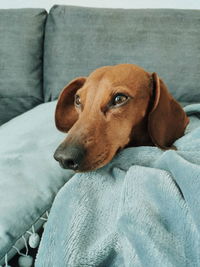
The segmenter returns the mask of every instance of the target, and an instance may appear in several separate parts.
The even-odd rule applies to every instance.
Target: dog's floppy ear
[[[148,119],[148,131],[153,144],[163,149],[176,148],[171,145],[175,142],[174,141],[184,135],[184,131],[186,127],[189,122],[189,118],[186,115],[184,111],[177,101],[171,96],[164,82],[160,79],[156,73],[152,73],[153,83],[153,89],[154,93],[153,99],[154,97],[152,108],[149,114]]]
[[[64,88],[60,94],[58,100],[55,113],[55,122],[56,126],[60,131],[67,132],[71,128],[78,118],[78,114],[74,106],[74,97],[78,89],[80,89],[84,84],[86,80],[86,77],[79,77],[73,80],[66,86]]]

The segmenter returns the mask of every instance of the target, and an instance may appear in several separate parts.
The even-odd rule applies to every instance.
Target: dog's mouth
[[[123,149],[122,147],[118,147],[118,148],[115,153],[114,152],[112,158],[109,154],[109,150],[105,151],[101,154],[101,158],[100,156],[93,162],[91,163],[93,164],[83,164],[81,169],[76,172],[81,172],[94,171],[103,167],[110,163],[112,160],[116,155],[117,154]],[[108,160],[106,159],[111,158]]]
[[[73,156],[73,157],[68,154],[66,154],[66,151],[62,152],[62,147],[57,149],[54,154],[54,158],[58,161],[60,166],[65,169],[70,169],[76,172],[82,172],[93,171],[103,167],[109,163],[114,157],[114,156],[122,150],[122,147],[120,146],[116,149],[114,153],[112,152],[111,154],[111,148],[107,145],[104,150],[99,153],[95,154],[97,155],[92,155],[92,150],[91,152],[87,151],[84,152],[84,154],[75,147],[72,148],[71,153],[75,151],[76,152]],[[82,155],[80,158],[80,153],[82,153]],[[61,154],[60,156],[60,152],[61,150]],[[93,160],[90,159],[95,159]]]
[[[106,165],[107,163],[107,158],[106,156],[93,162],[89,164],[83,164],[81,169],[80,167],[80,170],[77,171],[80,172],[94,171]]]

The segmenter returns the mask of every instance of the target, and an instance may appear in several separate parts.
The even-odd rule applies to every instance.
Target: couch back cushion
[[[70,80],[78,76],[88,75],[94,69],[104,65],[111,65],[121,63],[133,63],[141,66],[151,72],[157,72],[164,80],[168,86],[171,92],[177,100],[184,102],[195,102],[200,101],[200,11],[196,10],[157,10],[146,9],[136,10],[88,8],[65,6],[54,6],[51,10],[47,21],[45,42],[44,73],[44,89],[46,101],[57,98],[60,91]]]
[[[42,85],[43,67],[43,49],[44,29],[46,17],[47,15],[45,10],[41,9],[13,9],[9,10],[0,10],[0,125],[17,115],[18,115],[42,102],[43,102],[43,89]]]

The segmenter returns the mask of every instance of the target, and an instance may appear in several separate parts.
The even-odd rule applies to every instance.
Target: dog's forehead
[[[130,64],[118,64],[120,65],[102,67],[92,72],[88,77],[86,83],[84,87],[88,89],[89,88],[93,89],[91,88],[98,89],[96,88],[102,89],[106,87],[125,86],[130,87],[128,86],[133,87],[137,89],[140,89],[140,87],[149,86],[150,74],[140,67],[136,65]]]

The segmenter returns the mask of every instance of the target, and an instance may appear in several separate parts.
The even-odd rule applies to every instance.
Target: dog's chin
[[[61,168],[66,170],[70,170],[76,173],[81,173],[86,172],[95,171],[103,167],[108,164],[111,160],[105,160],[100,163],[98,161],[98,165],[96,162],[92,163],[92,161],[90,164],[84,163],[77,169],[75,170],[73,170],[64,166],[63,164],[59,162],[59,164]]]
[[[103,164],[96,166],[95,164],[93,165],[88,166],[84,166],[80,168],[77,170],[75,170],[75,173],[79,173],[90,172],[95,171],[105,166],[106,165],[108,164],[106,163],[104,164]]]
[[[72,170],[76,173],[81,173],[95,171],[102,168],[111,162],[112,160],[122,149],[120,146],[116,151],[115,153],[108,155],[106,155],[107,157],[97,161],[92,162],[88,162],[86,161],[82,163],[78,169],[74,170]],[[62,168],[68,170],[70,170],[70,168],[67,168],[60,163],[59,163]]]
[[[86,172],[95,171],[102,168],[111,162],[114,157],[115,157],[118,152],[122,150],[122,148],[118,148],[115,153],[111,156],[111,155],[107,158],[104,159],[99,162],[92,162],[94,163],[90,162],[89,164],[86,163],[81,166],[80,166],[79,170],[74,171],[77,173],[84,172]]]

